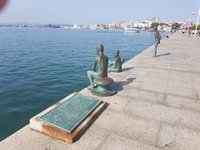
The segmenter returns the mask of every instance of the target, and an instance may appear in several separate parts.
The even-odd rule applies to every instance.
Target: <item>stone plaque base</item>
[[[107,104],[98,100],[93,100],[91,97],[87,97],[77,93],[72,93],[72,94],[63,99],[45,110],[39,114],[34,117],[30,119],[30,127],[33,129],[53,137],[72,143],[79,139],[81,136],[93,122],[107,106]],[[72,106],[74,106],[74,109],[72,109]]]

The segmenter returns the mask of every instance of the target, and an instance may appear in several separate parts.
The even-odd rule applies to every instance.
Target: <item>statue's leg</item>
[[[110,68],[109,67],[108,72],[119,72],[118,68]]]
[[[91,74],[93,74],[91,72],[93,71],[87,71],[87,73],[91,86],[93,86],[93,78]]]
[[[110,67],[108,68],[108,72],[117,72],[117,69],[119,69],[115,66],[117,65]]]
[[[157,51],[157,47],[159,43],[157,41],[154,48],[153,56],[156,57]]]
[[[95,87],[94,80],[97,76],[97,73],[93,71],[87,71],[87,73],[90,83],[92,87]]]

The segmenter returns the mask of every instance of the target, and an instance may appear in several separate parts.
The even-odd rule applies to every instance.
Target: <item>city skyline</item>
[[[64,0],[60,0],[58,2],[51,0],[45,0],[41,1],[37,0],[10,0],[7,6],[0,14],[0,23],[40,23],[44,24],[51,23],[58,23],[62,24],[66,23],[89,24],[106,24],[114,22],[123,21],[140,21],[145,20],[149,18],[155,17],[161,20],[168,20],[173,19],[179,21],[185,21],[191,16],[193,11],[197,11],[200,5],[200,1],[196,0],[192,0],[188,1],[184,0],[179,0],[175,1],[171,0],[168,1],[160,0],[144,1],[146,0],[136,1],[126,0],[118,2],[111,0],[108,1],[104,0],[100,1],[92,0],[84,0],[86,1],[76,0],[68,2]]]

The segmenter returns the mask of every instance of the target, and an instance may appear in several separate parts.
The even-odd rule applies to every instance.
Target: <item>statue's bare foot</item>
[[[89,90],[90,90],[94,87],[91,85],[86,88]]]
[[[94,83],[93,88],[96,88],[98,86],[95,84]]]
[[[91,85],[86,88],[89,90],[90,90],[97,87],[97,85]]]

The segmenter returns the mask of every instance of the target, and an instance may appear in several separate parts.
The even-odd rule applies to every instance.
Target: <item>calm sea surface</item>
[[[79,91],[87,86],[89,83],[86,72],[92,68],[93,62],[96,55],[96,45],[101,42],[105,47],[105,54],[113,60],[114,50],[118,48],[121,52],[121,57],[128,60],[135,56],[150,46],[154,43],[154,33],[144,32],[137,34],[127,34],[123,32],[115,31],[107,31],[75,30],[53,29],[25,28],[0,28],[0,141],[24,126],[29,123],[29,119],[43,110],[74,91]],[[166,37],[166,33],[161,33],[162,37]]]

